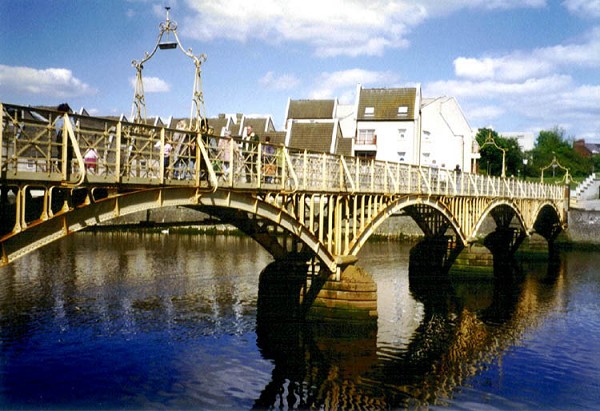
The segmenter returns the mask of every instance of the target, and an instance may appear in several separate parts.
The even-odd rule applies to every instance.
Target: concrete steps
[[[573,190],[571,192],[570,207],[572,208],[596,210],[600,208],[600,173],[593,173],[589,176]]]

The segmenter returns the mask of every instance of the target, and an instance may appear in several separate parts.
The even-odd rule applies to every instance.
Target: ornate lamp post
[[[569,174],[569,169],[561,165],[557,160],[555,154],[552,161],[546,166],[541,168],[541,181],[543,184],[544,180],[544,171],[549,168],[552,168],[553,174],[553,178],[555,175],[555,170],[557,167],[565,171],[565,175],[563,179],[565,182],[565,184],[569,184],[571,181],[570,172]]]
[[[497,145],[490,132],[489,131],[488,136],[484,142],[481,146],[481,148],[482,148],[487,145],[491,145],[493,146],[502,152],[502,168],[501,177],[504,178],[506,177],[506,169],[505,158],[506,152],[507,150]]]
[[[170,7],[165,7],[166,11],[166,21],[159,24],[159,35],[155,47],[151,53],[146,52],[144,58],[139,61],[133,60],[132,64],[136,69],[136,81],[131,116],[134,122],[145,122],[146,118],[146,109],[142,76],[143,64],[152,58],[159,48],[162,50],[179,48],[185,55],[192,59],[195,65],[195,79],[193,88],[192,105],[189,128],[198,131],[206,132],[207,125],[204,104],[201,80],[201,65],[206,59],[206,54],[201,54],[197,56],[192,53],[192,49],[184,49],[177,35],[177,24],[169,19],[169,13]],[[175,41],[169,41],[172,33]],[[163,42],[163,37],[166,33],[166,38]]]

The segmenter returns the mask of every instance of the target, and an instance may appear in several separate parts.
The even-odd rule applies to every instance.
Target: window
[[[423,138],[425,141],[429,141],[431,136],[431,133],[428,131],[423,131]]]
[[[365,117],[373,117],[374,115],[374,107],[365,107],[365,109],[364,113]]]
[[[375,130],[373,129],[359,129],[357,135],[356,139],[355,144],[359,145],[376,144],[376,137]]]
[[[398,117],[407,117],[408,115],[408,106],[399,106],[398,109]]]
[[[406,135],[406,129],[398,129],[397,140],[398,144],[404,144],[405,139]]]
[[[399,162],[403,162],[405,161],[406,153],[405,151],[401,152],[398,152],[399,160]]]

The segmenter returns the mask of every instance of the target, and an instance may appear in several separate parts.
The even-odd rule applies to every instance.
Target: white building
[[[470,172],[473,168],[474,160],[479,158],[478,148],[474,142],[474,134],[455,97],[424,98],[421,105],[422,127],[421,158],[421,164],[429,165],[435,160],[438,166],[448,169],[454,169],[458,165],[462,171]]]
[[[470,172],[475,161],[479,156],[477,145],[474,141],[474,134],[455,98],[451,97],[422,98],[420,86],[388,89],[384,88],[365,89],[359,84],[357,88],[356,113],[356,129],[353,150],[356,156],[388,161],[397,161],[420,165],[430,165],[435,164],[452,170],[458,165],[463,171]]]
[[[534,133],[530,132],[503,132],[498,134],[505,138],[515,138],[517,141],[520,147],[523,152],[533,150],[535,143],[535,138]]]
[[[387,88],[365,89],[359,84],[357,88],[355,108],[356,120],[356,130],[354,140],[354,155],[361,157],[379,160],[419,164],[420,142],[420,118],[421,91],[420,87],[385,89]]]

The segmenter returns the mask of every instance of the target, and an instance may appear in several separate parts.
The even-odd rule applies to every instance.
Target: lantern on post
[[[159,24],[159,35],[155,46],[151,53],[146,52],[144,58],[139,61],[133,59],[132,64],[136,70],[136,81],[131,116],[134,122],[146,122],[146,108],[142,75],[143,65],[153,57],[158,50],[166,50],[179,48],[184,54],[193,60],[195,67],[195,76],[192,95],[192,106],[188,129],[204,132],[208,131],[202,88],[201,75],[201,64],[206,61],[206,54],[201,54],[197,56],[193,54],[191,49],[184,49],[177,35],[177,24],[171,20],[169,15],[170,7],[165,7],[166,11],[166,21]]]
[[[493,146],[502,152],[502,166],[501,177],[504,178],[506,177],[506,164],[505,160],[506,152],[507,150],[497,145],[490,132],[489,131],[488,136],[480,148],[482,148],[487,145],[491,145]]]

